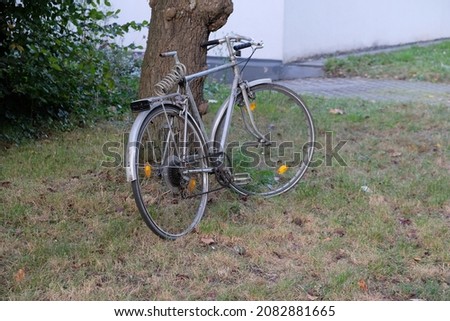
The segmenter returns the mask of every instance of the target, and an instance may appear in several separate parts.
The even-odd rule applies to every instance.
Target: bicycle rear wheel
[[[235,178],[232,186],[237,192],[247,195],[255,194],[267,197],[278,195],[287,191],[296,185],[304,175],[312,158],[315,138],[315,131],[312,117],[306,105],[298,95],[286,87],[272,83],[265,83],[256,85],[248,89],[251,113],[257,129],[265,138],[263,144],[252,131],[251,121],[241,93],[237,98],[236,104],[229,130],[228,142],[225,150],[231,160],[232,173]],[[219,126],[218,134],[222,132],[224,121],[224,117]],[[220,137],[216,137],[216,141],[220,141]]]
[[[143,122],[138,135],[138,148],[135,162],[137,178],[132,184],[133,193],[138,208],[147,226],[160,237],[166,239],[175,239],[189,233],[200,221],[206,209],[208,185],[208,174],[201,170],[207,167],[202,136],[196,124],[190,118],[186,119],[179,108],[175,106],[166,105],[154,108]]]

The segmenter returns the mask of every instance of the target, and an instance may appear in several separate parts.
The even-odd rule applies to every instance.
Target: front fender
[[[264,79],[259,79],[252,81],[248,82],[249,87],[255,86],[260,84],[271,83],[273,82],[272,79],[268,78],[262,78]]]

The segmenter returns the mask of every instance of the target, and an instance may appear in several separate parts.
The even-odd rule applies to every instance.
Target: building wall
[[[450,37],[450,0],[354,0],[317,0],[313,1],[299,0],[285,0],[284,40],[283,56],[279,56],[285,63],[299,58],[338,51],[346,51],[376,46],[385,46]]]
[[[255,53],[254,58],[259,59],[271,59],[280,60],[283,55],[284,25],[284,17],[285,11],[284,0],[233,0],[234,10],[228,20],[226,25],[216,32],[211,35],[210,39],[220,38],[226,35],[234,33],[250,37],[258,41],[262,40],[265,45],[264,49],[260,50]],[[214,55],[221,55],[221,53],[216,51],[211,53]],[[244,56],[249,51],[243,51]]]
[[[288,62],[315,55],[366,48],[376,46],[387,46],[450,37],[450,0],[234,0],[234,11],[224,27],[211,35],[211,39],[221,37],[227,34],[236,33],[252,37],[256,40],[264,40],[265,48],[257,52],[254,57],[260,59],[270,59]],[[147,0],[111,0],[114,6],[122,10],[119,22],[133,21],[150,20],[150,9]],[[147,29],[139,33],[131,33],[122,41],[126,43],[134,42],[145,47],[146,43]],[[217,49],[211,54],[220,56],[224,53]]]

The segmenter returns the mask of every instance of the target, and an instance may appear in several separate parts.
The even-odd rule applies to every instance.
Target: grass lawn
[[[329,76],[340,77],[347,77],[356,76],[374,78],[380,78],[409,79],[425,81],[450,83],[450,41],[445,41],[435,45],[424,47],[415,46],[409,49],[402,50],[388,53],[358,56],[350,56],[344,59],[338,59],[334,58],[327,60],[325,67],[326,72]]]
[[[28,144],[0,151],[0,299],[5,300],[411,300],[450,300],[450,163],[449,110],[447,106],[307,98],[316,122],[319,143],[330,150],[344,144],[338,152],[342,162],[327,158],[326,148],[317,151],[314,161],[316,165],[294,191],[273,199],[241,198],[227,190],[211,194],[206,214],[196,232],[174,242],[162,241],[147,229],[139,215],[122,166],[110,166],[123,152],[124,135],[131,126],[129,121],[102,123],[97,126],[54,135]],[[450,83],[450,41],[435,46],[424,48],[415,47],[399,52],[328,61],[327,70],[330,75],[424,80]],[[331,109],[343,110],[345,114],[330,114]]]
[[[296,189],[288,194],[268,200],[255,198],[241,199],[230,191],[222,191],[211,195],[206,215],[196,232],[174,242],[162,241],[147,229],[139,215],[122,167],[103,167],[102,162],[115,160],[110,152],[106,156],[101,147],[108,142],[117,142],[117,151],[123,154],[123,135],[130,127],[130,122],[102,123],[95,128],[75,130],[4,151],[0,155],[0,261],[0,299],[5,300],[411,300],[450,300],[450,159],[448,107],[414,104],[374,103],[361,101],[307,98],[318,127],[318,140],[324,147],[329,131],[333,134],[333,147],[341,141],[347,141],[339,153],[347,166],[334,162],[312,168]],[[325,149],[316,152],[315,161],[326,160]],[[335,108],[345,110],[344,115],[331,115],[329,110]],[[204,241],[213,238],[214,244]]]

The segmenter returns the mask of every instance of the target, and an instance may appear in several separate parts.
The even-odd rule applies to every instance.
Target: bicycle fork
[[[245,110],[241,107],[242,118],[245,126],[248,132],[252,134],[254,137],[258,139],[258,143],[265,145],[271,144],[266,138],[258,129],[253,116],[253,110],[255,107],[250,103],[249,90],[250,87],[247,83],[241,82],[240,86],[241,92],[244,102]],[[246,114],[250,121],[250,125],[247,119]]]

